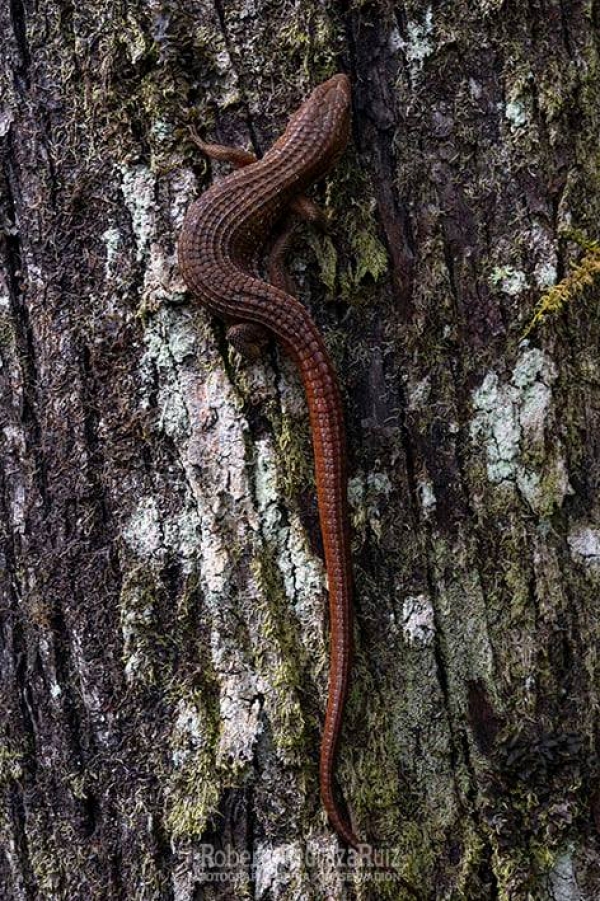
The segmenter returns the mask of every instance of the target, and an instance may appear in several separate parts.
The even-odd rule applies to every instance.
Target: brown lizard
[[[323,340],[307,309],[291,294],[282,261],[291,235],[290,212],[321,224],[322,214],[303,193],[328,172],[344,149],[348,139],[350,123],[350,82],[342,73],[319,85],[291,118],[284,133],[261,159],[246,151],[203,142],[193,133],[194,140],[208,156],[232,163],[238,169],[206,191],[187,211],[179,240],[179,264],[186,283],[202,304],[228,324],[227,336],[236,348],[254,359],[272,335],[298,367],[306,393],[313,442],[318,503],[328,579],[330,619],[330,665],[328,698],[320,755],[320,787],[323,804],[331,822],[340,837],[353,849],[365,848],[339,808],[333,789],[335,761],[350,678],[352,655],[352,577],[347,496],[346,450],[343,410],[336,374]],[[271,285],[260,278],[258,264],[261,254],[281,223],[284,228],[273,244],[268,267]]]

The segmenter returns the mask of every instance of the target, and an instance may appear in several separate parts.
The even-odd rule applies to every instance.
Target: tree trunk
[[[174,252],[185,209],[226,167],[204,161],[186,130],[193,123],[204,138],[265,152],[312,86],[336,71],[348,71],[353,85],[353,143],[315,196],[333,215],[328,236],[301,230],[290,262],[295,284],[326,338],[339,375],[346,405],[356,596],[356,660],[338,767],[339,784],[358,832],[379,848],[394,849],[395,864],[430,898],[591,900],[600,897],[599,666],[600,503],[599,233],[600,11],[597,2],[470,0],[448,3],[180,0],[122,3],[10,0],[0,8],[3,69],[0,101],[1,217],[0,296],[1,590],[0,887],[4,899],[367,899],[407,897],[395,883],[329,865],[338,844],[319,803],[318,758],[328,673],[327,601],[305,404],[296,372],[274,346],[260,363],[248,364],[227,346],[223,331],[184,290]]]

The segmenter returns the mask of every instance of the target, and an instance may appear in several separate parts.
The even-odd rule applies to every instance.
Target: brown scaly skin
[[[319,513],[328,576],[331,635],[329,689],[320,759],[320,784],[322,801],[333,826],[344,842],[356,849],[363,846],[340,810],[333,791],[334,767],[350,677],[352,654],[352,579],[347,498],[346,449],[342,404],[336,375],[322,338],[305,307],[290,293],[282,262],[292,226],[287,223],[273,246],[269,269],[272,285],[258,278],[257,261],[276,228],[291,211],[319,224],[323,218],[303,193],[330,169],[347,144],[350,122],[350,85],[347,76],[339,74],[318,86],[291,119],[284,133],[260,161],[246,151],[206,144],[193,134],[196,144],[210,157],[228,161],[239,168],[196,200],[187,212],[179,240],[179,265],[187,285],[205,307],[229,324],[228,336],[236,348],[255,358],[268,336],[273,336],[297,365],[306,392],[313,442]]]

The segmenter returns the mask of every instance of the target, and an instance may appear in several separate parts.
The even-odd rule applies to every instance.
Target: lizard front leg
[[[241,148],[213,143],[204,142],[199,136],[193,127],[189,125],[188,129],[191,139],[202,152],[210,158],[218,161],[230,163],[234,168],[241,168],[256,162],[258,158],[254,153]],[[326,213],[313,201],[306,194],[299,194],[290,204],[290,209],[305,221],[324,231],[328,226],[328,218]]]
[[[227,162],[234,166],[234,168],[242,168],[257,161],[257,157],[253,152],[231,146],[204,142],[199,136],[192,126],[188,126],[188,130],[193,143],[207,156],[218,161]]]

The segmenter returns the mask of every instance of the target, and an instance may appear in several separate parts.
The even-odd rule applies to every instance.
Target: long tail
[[[307,396],[312,431],[320,525],[323,540],[328,581],[330,624],[330,664],[328,698],[320,755],[320,787],[323,804],[333,826],[345,843],[356,849],[362,844],[340,809],[333,790],[335,765],[350,680],[353,652],[352,577],[349,520],[347,505],[347,474],[345,433],[341,398],[335,374],[322,339],[314,327],[306,352],[299,352],[296,358]]]
[[[330,666],[328,700],[320,756],[320,787],[323,804],[331,823],[342,840],[354,850],[370,849],[354,832],[342,812],[333,792],[335,765],[345,705],[348,693],[353,652],[352,633],[352,576],[349,519],[347,504],[347,473],[345,431],[342,403],[336,375],[324,342],[308,312],[295,298],[279,288],[257,282],[255,298],[250,295],[247,280],[243,290],[252,311],[251,320],[267,327],[276,337],[297,366],[306,392],[312,436],[320,523],[323,540],[328,581],[330,620]],[[392,868],[379,865],[417,899],[422,896]]]

